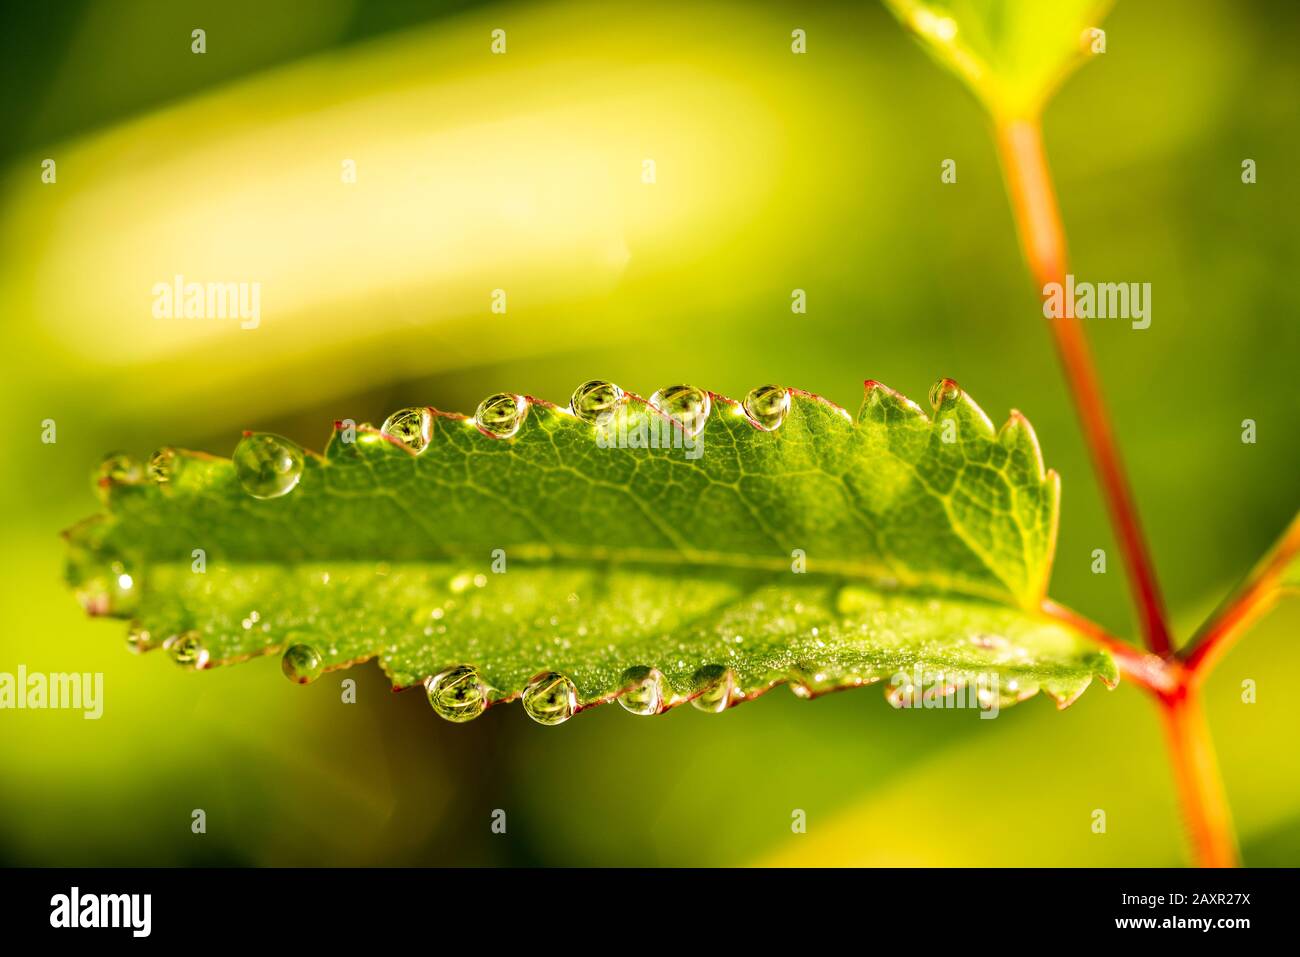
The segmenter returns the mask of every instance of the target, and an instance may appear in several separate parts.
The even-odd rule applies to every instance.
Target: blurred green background
[[[1157,715],[1137,688],[1093,689],[1063,714],[1039,699],[984,722],[969,712],[893,711],[873,689],[805,702],[781,690],[717,717],[684,708],[650,721],[607,707],[547,729],[504,707],[465,727],[439,722],[418,693],[393,696],[373,664],[291,688],[272,658],[209,673],[182,673],[164,655],[128,655],[122,622],[88,621],[62,583],[61,529],[98,508],[88,477],[104,453],[172,444],[229,455],[242,428],[273,430],[320,449],[335,418],[377,421],[404,404],[470,411],[484,394],[505,389],[563,401],[580,380],[604,376],[642,394],[680,380],[736,396],[766,380],[807,388],[855,409],[868,376],[919,398],[937,377],[953,376],[997,419],[1024,410],[1063,481],[1063,518],[1051,594],[1127,635],[1133,630],[1120,563],[1015,235],[985,119],[972,96],[930,61],[878,3],[464,3],[102,0],[4,9],[0,283],[6,416],[0,670],[103,671],[106,703],[101,721],[62,711],[0,711],[0,860],[12,864],[1179,864],[1186,854]],[[1107,21],[1108,50],[1068,81],[1046,116],[1046,137],[1079,278],[1153,283],[1151,329],[1093,322],[1089,330],[1175,623],[1184,639],[1279,533],[1297,507],[1297,197],[1297,4],[1194,0],[1176,6],[1120,1]],[[1247,864],[1300,864],[1299,602],[1277,609],[1210,679],[1207,705]],[[262,282],[262,325],[153,319],[151,286],[179,272],[192,279]],[[1090,574],[1092,549],[1108,550],[1109,574]],[[358,679],[358,703],[340,703],[340,681]],[[1240,183],[1242,159],[1257,160],[1258,184]],[[1258,444],[1241,443],[1242,419],[1258,421]],[[207,834],[190,833],[191,809],[207,811]],[[1107,810],[1108,834],[1091,833],[1092,809]],[[807,290],[807,315],[790,313],[793,289]],[[1244,678],[1258,682],[1258,704],[1239,701]],[[807,31],[807,54],[790,53],[792,29]],[[508,292],[506,316],[489,312],[495,288]],[[791,834],[793,809],[807,811],[808,834]],[[190,53],[192,29],[206,29],[207,53]],[[946,158],[957,160],[958,184],[939,183]],[[42,159],[56,159],[57,184],[41,183]],[[57,444],[39,441],[45,418],[57,420]],[[507,54],[489,52],[496,28],[506,30]],[[496,808],[507,811],[507,834],[489,830]],[[355,160],[357,183],[340,182],[343,160]]]

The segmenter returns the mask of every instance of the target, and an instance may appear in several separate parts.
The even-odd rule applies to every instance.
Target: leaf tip
[[[792,387],[787,390],[792,400],[798,399],[822,406],[848,421],[852,423],[852,416],[846,409],[829,399],[819,394]]]
[[[858,418],[861,422],[869,411],[889,410],[911,418],[925,419],[925,413],[919,405],[908,397],[876,380],[870,379],[864,381],[864,402]]]
[[[1050,473],[1046,470],[1040,445],[1033,427],[1029,420],[1017,409],[1011,409],[1007,420],[998,432],[997,438],[1000,444],[1010,452],[1022,454],[1030,464],[1034,474],[1039,482],[1051,482],[1056,481],[1054,472]]]
[[[941,379],[932,386],[928,396],[933,412],[933,421],[936,426],[944,424],[943,413],[949,413],[957,419],[959,424],[973,427],[976,432],[987,437],[993,437],[996,431],[991,420],[984,411],[954,379],[946,377]]]

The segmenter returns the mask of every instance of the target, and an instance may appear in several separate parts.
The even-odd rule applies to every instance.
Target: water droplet
[[[430,704],[439,716],[449,721],[460,723],[475,719],[486,710],[488,703],[488,688],[474,668],[467,665],[457,665],[427,679],[425,685]]]
[[[811,699],[833,686],[833,682],[829,674],[812,662],[800,661],[790,670],[789,685],[791,691],[798,697],[802,699]]]
[[[574,415],[590,423],[597,423],[605,421],[612,415],[625,396],[622,389],[613,383],[600,380],[589,380],[578,387],[571,396],[570,408]]]
[[[172,658],[177,664],[198,669],[205,668],[209,660],[209,651],[203,646],[198,631],[190,631],[181,635],[175,636],[165,644]]]
[[[790,408],[790,393],[785,387],[770,384],[757,387],[749,392],[743,403],[744,409],[754,423],[766,431],[773,431],[781,426]]]
[[[176,478],[179,473],[182,462],[176,449],[169,447],[163,447],[154,452],[148,461],[147,472],[149,478],[161,484],[167,484]]]
[[[696,709],[709,713],[721,713],[731,704],[736,691],[736,675],[730,670],[718,665],[709,665],[701,668],[694,674],[694,682],[699,692],[690,701]]]
[[[625,671],[621,679],[625,690],[617,699],[620,705],[630,713],[638,715],[657,715],[663,708],[665,696],[665,677],[656,669],[644,666],[635,666]]]
[[[298,484],[303,470],[303,455],[300,449],[287,439],[268,433],[250,433],[241,440],[232,457],[239,481],[248,494],[259,499],[271,499],[287,494]]]
[[[522,692],[522,704],[529,717],[544,725],[557,725],[568,720],[577,711],[577,692],[574,683],[564,675],[553,672],[545,672],[533,678]]]
[[[505,439],[513,437],[519,430],[527,416],[529,408],[528,400],[524,396],[508,393],[496,393],[483,400],[479,405],[475,413],[474,420],[479,429],[492,437]]]
[[[648,402],[681,424],[686,436],[697,437],[704,427],[711,412],[711,399],[707,391],[688,385],[675,385],[656,391]]]
[[[960,389],[954,381],[947,379],[941,379],[934,383],[929,390],[928,397],[929,402],[933,409],[937,410],[947,400],[954,399],[960,395]]]
[[[970,637],[970,642],[977,647],[984,650],[1002,650],[1008,648],[1008,643],[1005,638],[997,635],[985,634],[977,634]]]
[[[137,621],[132,623],[127,634],[126,643],[129,651],[136,654],[141,654],[158,647],[149,630],[145,629],[141,623]]]
[[[432,435],[432,415],[429,409],[412,407],[396,411],[385,420],[381,427],[383,433],[397,440],[414,453],[420,453],[428,444]]]
[[[281,659],[281,669],[286,678],[295,683],[306,684],[316,680],[323,671],[323,659],[319,652],[308,644],[293,644],[286,649]]]
[[[112,453],[104,458],[96,472],[94,479],[97,494],[104,503],[108,503],[112,485],[137,484],[145,475],[145,469],[133,458],[123,453]]]

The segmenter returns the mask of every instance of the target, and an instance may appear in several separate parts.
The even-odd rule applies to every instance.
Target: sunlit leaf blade
[[[1067,704],[1097,675],[1115,680],[1111,659],[1039,611],[1054,547],[1058,477],[1044,470],[1033,429],[1015,412],[1000,431],[951,380],[932,390],[933,414],[871,381],[857,419],[816,396],[793,391],[784,420],[770,431],[759,429],[740,403],[713,394],[711,415],[695,439],[637,396],[627,395],[611,421],[595,424],[539,400],[518,401],[527,412],[510,438],[493,437],[463,417],[422,409],[388,427],[407,443],[369,427],[337,428],[323,457],[304,452],[300,478],[275,498],[256,499],[233,461],[189,452],[155,455],[150,473],[116,460],[100,474],[108,511],[69,530],[71,581],[89,610],[133,618],[132,643],[139,651],[164,644],[181,664],[201,668],[297,647],[285,671],[297,681],[376,656],[396,687],[414,686],[456,665],[473,667],[486,704],[518,697],[532,677],[547,671],[568,677],[576,709],[618,696],[632,685],[653,697],[642,709],[657,711],[694,697],[720,709],[787,681],[808,694],[882,681],[915,667],[957,689],[996,676],[1004,704],[1043,690]]]
[[[1104,39],[1096,34],[1112,0],[883,0],[901,22],[915,34],[930,53],[969,84],[993,115],[1006,118],[1030,118],[1038,113],[1064,78],[1094,51],[1100,51]]]

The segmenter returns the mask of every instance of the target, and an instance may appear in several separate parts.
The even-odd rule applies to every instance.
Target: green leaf
[[[977,94],[992,114],[999,117],[1025,119],[1035,117],[1064,78],[1092,53],[1100,39],[1094,35],[1111,4],[1110,0],[883,0],[900,21],[916,35],[935,59],[961,77]]]
[[[822,398],[791,389],[755,390],[745,405],[716,394],[697,437],[636,395],[622,396],[607,417],[594,423],[540,400],[500,395],[484,402],[479,421],[426,408],[396,413],[382,430],[338,423],[323,458],[270,435],[247,435],[232,460],[168,449],[154,455],[147,471],[118,456],[106,461],[98,481],[109,511],[68,530],[70,580],[90,611],[133,618],[132,648],[167,646],[178,662],[196,669],[284,651],[286,674],[297,681],[377,656],[396,688],[414,686],[458,665],[471,666],[439,684],[440,713],[471,717],[482,705],[523,696],[530,714],[542,721],[625,693],[641,710],[658,711],[689,699],[717,710],[788,681],[806,695],[893,678],[901,671],[943,675],[944,688],[989,684],[1004,704],[1043,690],[1068,704],[1098,675],[1112,683],[1118,676],[1110,657],[1040,611],[1054,546],[1060,483],[1043,465],[1033,428],[1016,412],[999,431],[957,384],[945,379],[931,391],[933,414],[872,381],[856,419]]]

